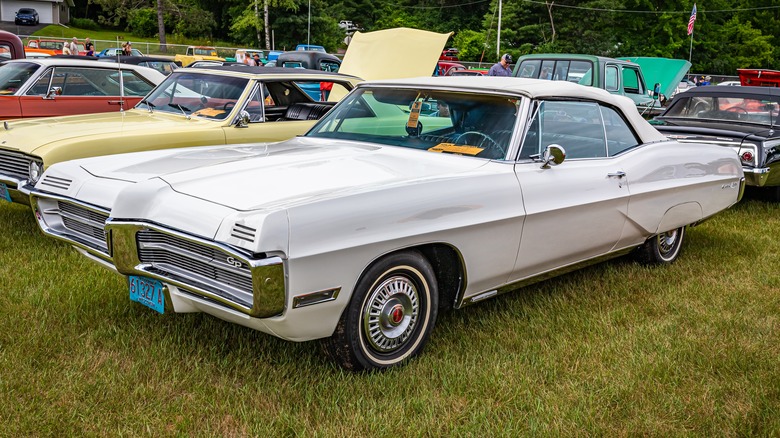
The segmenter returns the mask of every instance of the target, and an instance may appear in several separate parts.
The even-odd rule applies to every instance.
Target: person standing
[[[132,47],[131,42],[128,41],[122,44],[122,51],[121,55],[127,56],[131,56],[132,54]]]
[[[73,37],[69,47],[70,51],[70,54],[74,55],[78,55],[79,54],[78,47],[78,41],[76,37]]]
[[[512,76],[512,71],[510,65],[512,61],[512,57],[508,54],[504,54],[501,58],[499,62],[493,65],[488,72],[487,76],[503,76],[508,77]]]
[[[89,37],[85,38],[85,46],[86,56],[94,56],[95,52],[95,48],[93,43],[91,42]]]

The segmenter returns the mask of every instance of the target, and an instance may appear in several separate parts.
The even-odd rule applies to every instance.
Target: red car
[[[487,70],[478,70],[464,69],[466,70],[460,69],[454,69],[449,71],[449,76],[483,76],[487,74]]]
[[[0,120],[15,118],[69,115],[117,111],[131,108],[166,77],[162,74],[150,68],[126,64],[120,64],[64,58],[51,57],[39,59],[22,59],[5,62],[0,68]],[[120,93],[120,73],[123,90]]]
[[[454,62],[448,61],[439,61],[437,64],[437,69],[433,76],[450,76],[453,71],[462,70],[466,70],[466,67],[462,64]]]
[[[458,61],[459,59],[458,57],[459,53],[458,49],[453,48],[449,48],[447,49],[442,51],[442,52],[439,59],[441,61]]]

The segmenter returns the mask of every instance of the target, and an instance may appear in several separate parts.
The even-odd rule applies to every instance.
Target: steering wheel
[[[487,141],[489,145],[501,152],[502,156],[506,156],[506,151],[492,138],[486,134],[476,131],[466,131],[455,138],[454,143],[462,143],[461,140],[469,136],[473,136],[478,137],[482,139],[479,143],[480,145]]]
[[[736,112],[744,114],[748,114],[748,110],[742,107],[732,107],[730,108],[729,108],[725,111],[732,112]]]
[[[225,103],[222,108],[225,112],[229,112],[236,104],[236,101],[229,101]]]

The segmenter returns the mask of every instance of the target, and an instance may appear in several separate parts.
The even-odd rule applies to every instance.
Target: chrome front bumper
[[[0,174],[0,183],[4,183],[6,185],[8,193],[11,198],[12,202],[21,204],[30,205],[30,190],[31,186],[27,185],[27,180],[17,178],[7,175]]]
[[[105,224],[112,261],[118,272],[125,275],[135,275],[153,278],[174,286],[191,295],[256,318],[264,318],[279,315],[284,311],[286,298],[284,265],[281,257],[253,258],[248,254],[223,244],[145,222],[110,220]]]

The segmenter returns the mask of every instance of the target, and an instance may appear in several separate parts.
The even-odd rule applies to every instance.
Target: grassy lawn
[[[97,50],[99,51],[108,47],[119,47],[116,42],[132,41],[134,48],[141,50],[145,54],[160,54],[159,46],[159,38],[145,38],[134,36],[127,32],[115,30],[101,30],[97,31],[81,29],[72,27],[68,28],[56,25],[50,25],[34,33],[35,36],[42,37],[50,37],[70,39],[75,36],[80,40],[89,37],[96,42]],[[223,41],[212,41],[204,39],[200,40],[185,39],[171,35],[167,35],[166,39],[168,44],[172,45],[176,44],[185,46],[190,45],[204,45],[224,47],[235,47],[234,43]],[[184,53],[185,47],[178,47],[170,46],[167,54]],[[225,52],[226,54],[235,53],[234,50]]]
[[[780,429],[780,240],[780,205],[748,199],[688,233],[681,260],[669,267],[649,268],[622,258],[517,291],[469,308],[442,314],[425,353],[405,367],[379,374],[347,374],[319,355],[318,343],[290,343],[200,314],[160,315],[129,300],[125,280],[83,259],[64,244],[42,237],[27,207],[0,203],[0,369],[0,436],[142,435],[307,436],[439,436],[592,435],[713,436],[776,435]]]

